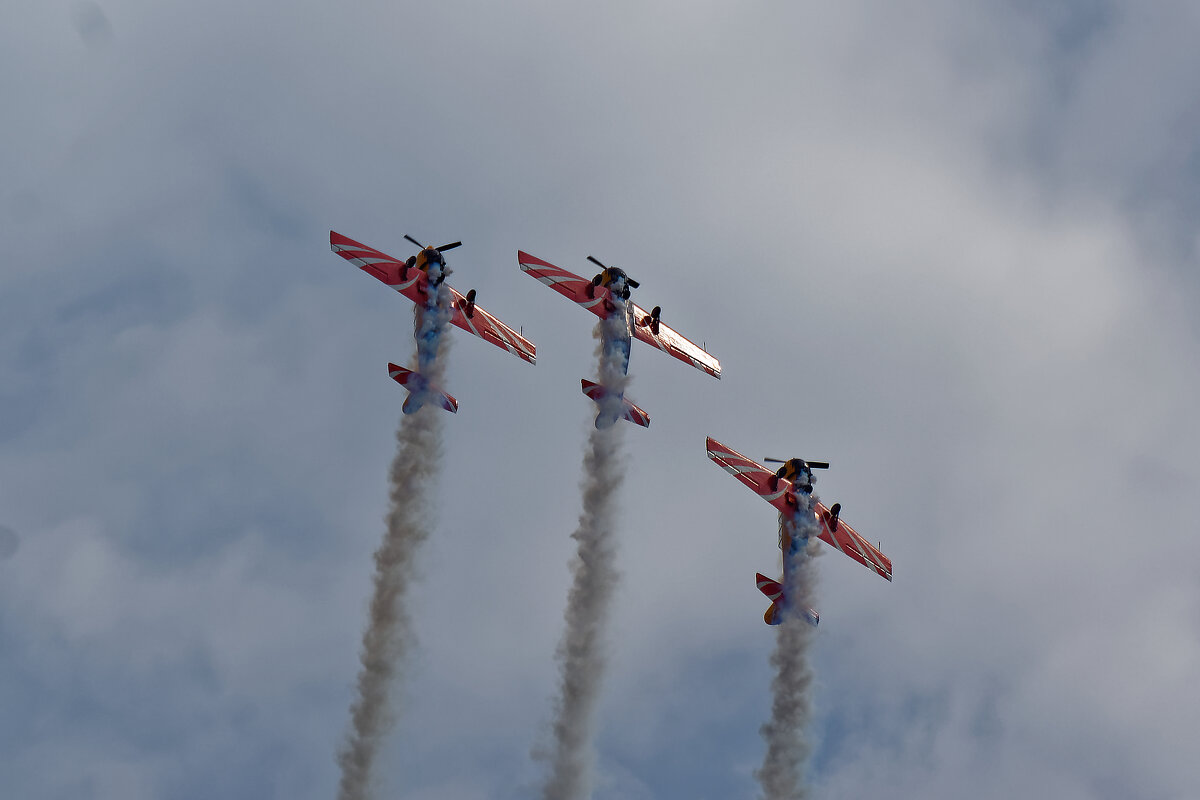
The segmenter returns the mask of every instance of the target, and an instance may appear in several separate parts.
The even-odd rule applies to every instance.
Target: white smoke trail
[[[555,705],[550,773],[542,793],[545,800],[576,800],[590,796],[594,715],[606,662],[602,648],[610,602],[618,579],[615,563],[615,532],[616,496],[623,477],[619,448],[622,423],[606,428],[593,428],[585,454],[582,484],[583,505],[578,528],[571,536],[577,543],[577,553],[571,567],[574,579],[564,616],[566,627],[556,655],[560,666],[561,686]],[[599,412],[619,416],[626,383],[627,350],[622,349],[628,328],[621,314],[597,324],[599,383],[607,389]]]
[[[363,800],[372,794],[375,758],[382,740],[394,725],[390,694],[398,667],[413,646],[413,633],[405,602],[407,587],[413,577],[416,551],[429,535],[429,492],[437,474],[441,445],[441,424],[444,411],[434,403],[428,403],[414,414],[403,416],[396,433],[397,450],[390,468],[390,502],[383,542],[375,553],[374,589],[362,645],[361,666],[357,680],[357,696],[351,707],[351,730],[337,759],[342,771],[338,794],[339,800]],[[412,365],[434,385],[444,385],[444,354],[449,341],[442,338],[449,320],[452,297],[444,285],[431,294],[425,306],[415,306],[414,323],[417,346]]]
[[[816,584],[815,558],[822,552],[817,535],[820,531],[812,508],[818,500],[814,493],[807,501],[809,505],[792,515],[780,515],[780,534],[786,529],[791,536],[792,546],[782,557],[791,562],[785,565],[783,619],[777,630],[776,647],[769,661],[776,671],[771,686],[773,696],[771,718],[759,730],[767,745],[763,764],[754,774],[762,786],[764,800],[803,800],[808,794],[803,781],[803,770],[811,749],[805,730],[813,712],[810,691],[814,675],[807,655],[817,630],[807,622],[799,610],[815,606]],[[798,499],[806,503],[804,494],[798,492]]]

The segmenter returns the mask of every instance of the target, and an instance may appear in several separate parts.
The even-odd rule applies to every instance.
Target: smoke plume
[[[593,428],[584,458],[582,485],[583,504],[577,530],[572,534],[578,549],[572,564],[573,582],[565,612],[565,631],[556,655],[560,668],[561,684],[555,707],[550,773],[543,791],[544,800],[575,800],[589,796],[595,709],[606,662],[602,650],[609,605],[617,582],[614,533],[617,495],[623,476],[618,444],[623,426],[619,423],[605,429]],[[627,324],[619,314],[596,325],[599,383],[607,390],[599,411],[607,415],[620,415],[621,398],[627,383]]]
[[[787,529],[793,546],[784,555],[784,598],[783,619],[777,630],[776,647],[770,659],[775,674],[771,685],[773,701],[770,720],[761,727],[760,732],[767,745],[763,765],[754,773],[762,787],[764,800],[803,800],[808,794],[803,781],[803,769],[812,748],[805,731],[812,712],[810,691],[814,675],[807,654],[817,631],[804,618],[798,609],[815,607],[816,583],[815,557],[821,553],[816,517],[811,510],[817,499],[814,493],[809,500],[811,505],[791,515],[780,515],[780,535]]]
[[[397,450],[390,468],[390,502],[383,542],[375,553],[374,589],[361,651],[361,666],[357,680],[357,696],[351,707],[351,729],[338,759],[342,772],[338,793],[339,800],[363,800],[371,795],[375,760],[381,742],[394,724],[390,694],[397,669],[413,646],[411,622],[405,604],[407,589],[414,574],[415,554],[430,532],[428,500],[438,470],[441,442],[442,408],[430,402],[413,414],[402,417],[396,434]],[[426,305],[414,307],[414,326],[417,346],[412,366],[434,385],[443,385],[445,342],[442,338],[449,320],[452,297],[444,285],[431,292]]]

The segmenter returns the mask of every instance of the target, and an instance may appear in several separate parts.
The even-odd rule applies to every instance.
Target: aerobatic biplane
[[[459,241],[438,247],[424,246],[406,234],[404,238],[421,248],[418,254],[402,261],[330,230],[330,246],[333,251],[417,304],[428,305],[431,291],[437,293],[448,271],[442,252],[461,246]],[[476,304],[476,289],[471,289],[465,296],[447,285],[452,298],[449,322],[531,363],[536,363],[536,349],[533,343]],[[389,375],[410,391],[402,410],[407,414],[416,412],[427,400],[432,400],[448,411],[456,412],[458,403],[454,398],[432,384],[418,372],[389,363]]]
[[[636,338],[697,368],[719,380],[721,374],[720,362],[702,347],[696,345],[661,321],[661,307],[656,306],[649,312],[629,300],[632,289],[640,285],[619,268],[606,266],[590,255],[587,259],[601,268],[601,272],[589,280],[522,251],[518,251],[518,261],[522,270],[572,301],[604,319],[622,318],[624,325],[623,341],[617,343],[624,351],[624,369],[627,373],[631,338]],[[601,401],[607,396],[607,388],[584,378],[582,382],[583,393],[602,406],[596,420],[596,427],[609,427],[622,418],[646,428],[650,424],[646,412],[621,396],[621,415],[609,417],[605,413]]]
[[[828,468],[828,463],[791,459],[781,462],[783,466],[773,471],[709,437],[705,440],[708,457],[781,512],[785,518],[792,517],[807,505],[806,498],[813,491],[812,468]],[[812,507],[821,540],[890,581],[892,577],[892,562],[849,525],[840,519],[841,504],[836,503],[829,507],[818,501]],[[784,595],[791,559],[786,556],[801,543],[792,541],[790,526],[785,524],[781,527],[780,547],[784,554],[784,576],[778,583],[760,574],[756,575],[758,588],[773,601],[763,618],[769,624],[780,624],[787,599]],[[796,609],[815,626],[819,618],[813,609]]]

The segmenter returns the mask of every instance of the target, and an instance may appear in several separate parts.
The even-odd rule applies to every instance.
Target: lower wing
[[[677,332],[637,305],[633,303],[633,333],[635,337],[718,379],[721,377],[721,367],[718,359]]]
[[[454,300],[451,322],[462,329],[506,350],[531,364],[536,362],[536,347],[532,342],[474,303],[475,290],[471,290],[466,297],[450,287]]]
[[[817,503],[816,510],[821,528],[819,537],[828,544],[877,573],[888,581],[892,581],[892,565],[890,559],[858,533],[855,529],[837,517],[833,517],[823,503]]]

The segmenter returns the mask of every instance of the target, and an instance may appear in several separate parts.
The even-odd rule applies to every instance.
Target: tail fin
[[[624,419],[642,427],[648,427],[650,423],[649,415],[643,410],[621,396],[622,413],[619,419]],[[601,385],[583,378],[581,381],[583,393],[599,405],[606,396],[607,392]],[[609,427],[616,422],[618,418],[606,418],[602,412],[596,418],[596,427],[601,428]]]
[[[759,573],[756,576],[758,589],[772,601],[764,616],[764,621],[769,625],[777,625],[781,623],[783,618],[783,610],[780,605],[783,595],[783,585]],[[814,609],[805,607],[798,610],[801,616],[815,628],[819,622],[819,615]]]
[[[417,372],[389,363],[389,376],[398,383],[404,386],[409,392],[402,409],[404,414],[412,414],[421,408],[427,401],[431,399],[442,408],[455,414],[458,407],[458,401],[448,394],[439,390],[431,385],[424,376]]]

